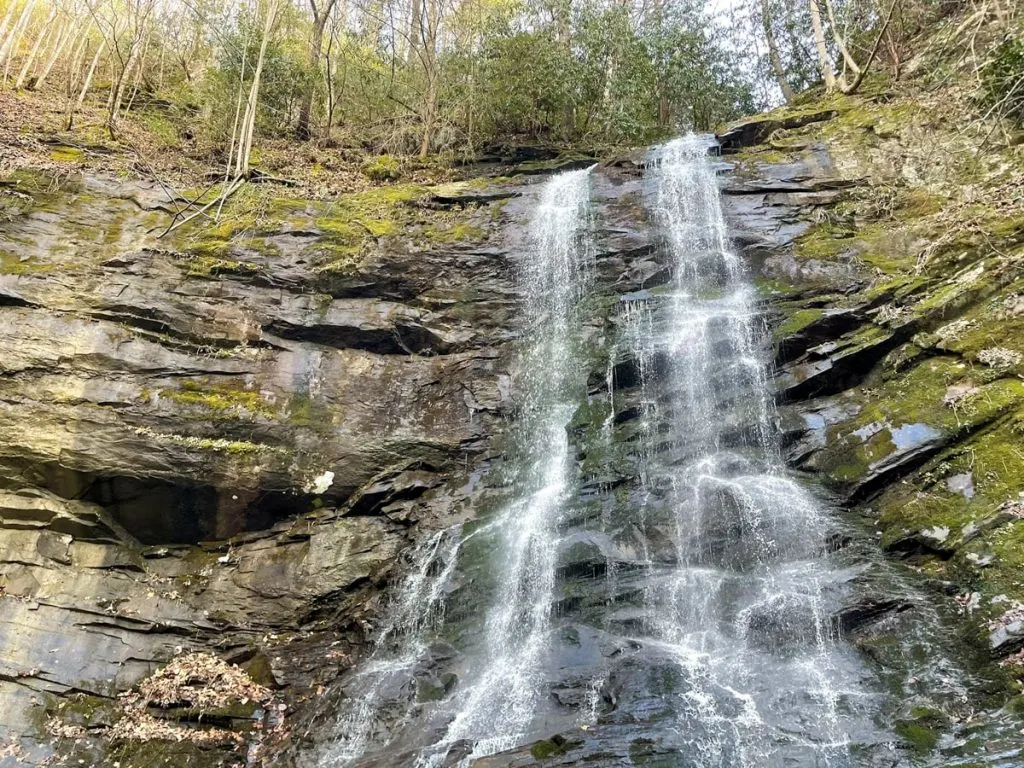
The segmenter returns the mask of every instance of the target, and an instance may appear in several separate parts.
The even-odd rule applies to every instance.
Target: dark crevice
[[[313,499],[313,495],[277,490],[257,491],[216,487],[210,484],[182,479],[172,481],[155,477],[83,472],[52,462],[31,465],[18,471],[24,482],[46,490],[64,499],[88,502],[102,507],[114,522],[109,525],[100,520],[56,515],[48,525],[55,531],[68,533],[82,540],[117,541],[120,535],[115,529],[119,527],[143,544],[195,544],[201,541],[229,538],[244,532],[262,530],[283,519],[308,512]]]
[[[366,329],[353,326],[329,325],[296,325],[279,320],[264,326],[262,330],[285,339],[314,343],[341,349],[358,349],[384,355],[417,355],[444,354],[450,351],[448,346],[434,333],[422,325],[411,323],[397,325],[393,328]]]

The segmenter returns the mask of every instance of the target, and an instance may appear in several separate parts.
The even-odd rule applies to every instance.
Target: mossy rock
[[[218,418],[230,417],[237,418],[244,416],[252,417],[261,416],[269,419],[275,415],[275,411],[257,391],[223,388],[205,389],[196,381],[184,380],[179,390],[162,390],[158,397],[195,409],[207,412],[208,415]]]
[[[921,753],[929,753],[937,746],[942,730],[949,722],[949,718],[939,710],[927,707],[916,707],[911,710],[909,718],[897,720],[894,725],[894,731],[909,744],[912,749]]]
[[[389,155],[380,155],[369,159],[364,162],[361,167],[361,172],[368,178],[374,181],[393,181],[400,178],[402,169],[401,161],[396,157]]]
[[[570,741],[559,735],[555,735],[551,739],[538,741],[533,743],[530,748],[530,753],[536,760],[544,760],[562,756],[581,744],[581,742],[575,741]]]
[[[70,146],[59,146],[50,151],[50,158],[57,162],[78,164],[83,162],[85,158],[85,153],[81,148]]]

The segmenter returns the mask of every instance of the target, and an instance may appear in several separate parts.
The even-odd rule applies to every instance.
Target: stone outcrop
[[[0,587],[0,765],[102,764],[114,753],[122,766],[147,765],[165,747],[178,765],[218,764],[225,754],[214,746],[138,741],[110,745],[103,735],[118,711],[118,695],[184,652],[209,651],[248,670],[294,712],[348,664],[372,630],[373,606],[412,538],[465,514],[482,491],[477,479],[490,457],[510,398],[508,342],[516,336],[513,248],[528,183],[384,187],[329,203],[273,200],[273,212],[235,204],[220,225],[162,234],[179,204],[156,185],[88,176],[49,187],[49,180],[25,175],[1,190],[0,275]],[[231,722],[245,734],[270,722],[259,713]]]
[[[207,650],[246,669],[283,707],[212,713],[217,722],[278,765],[307,765],[329,733],[347,678],[387,610],[387,584],[406,568],[405,553],[433,529],[480,515],[501,492],[491,466],[501,454],[501,425],[513,408],[514,343],[521,329],[514,269],[525,253],[522,227],[535,187],[530,178],[428,187],[395,184],[328,203],[282,199],[237,207],[221,224],[160,236],[177,204],[158,187],[88,176],[55,189],[25,177],[0,196],[0,318],[6,342],[0,366],[0,729],[0,765],[97,763],[115,753],[121,765],[214,765],[237,754],[238,743],[109,740],[125,693],[174,657]],[[827,596],[834,628],[862,652],[882,687],[902,693],[888,710],[904,749],[927,752],[934,765],[1005,745],[1018,731],[995,712],[1023,674],[1024,454],[1024,354],[1023,211],[1005,172],[977,182],[986,207],[964,199],[954,161],[957,138],[911,101],[835,97],[746,121],[722,133],[722,193],[733,235],[763,293],[786,460],[837,503],[834,555],[843,566],[844,593]],[[671,748],[657,724],[663,710],[648,678],[663,651],[629,641],[643,584],[633,571],[641,548],[652,562],[672,564],[671,538],[658,528],[598,535],[587,517],[638,503],[636,438],[642,423],[641,372],[657,377],[660,360],[633,360],[620,346],[624,308],[643,301],[656,308],[670,274],[645,207],[642,152],[593,171],[596,280],[585,310],[589,397],[568,426],[581,480],[560,558],[557,610],[561,625],[543,709],[547,729],[526,746],[478,761],[479,766],[659,764]],[[457,686],[451,645],[432,645],[409,697],[421,703],[449,695]],[[461,632],[484,611],[455,583],[448,609],[453,634]],[[579,667],[608,666],[607,697],[592,702]],[[856,735],[874,765],[891,765],[891,746],[872,733]],[[788,629],[754,619],[750,626],[769,645]],[[727,518],[707,556],[727,558]],[[160,717],[195,726],[194,712],[154,709]],[[577,725],[582,707],[593,707],[600,725],[584,731]],[[599,631],[591,619],[610,604],[615,618]],[[686,449],[666,442],[656,448],[669,457]]]

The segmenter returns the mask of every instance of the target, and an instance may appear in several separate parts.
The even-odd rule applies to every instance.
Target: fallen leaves
[[[98,731],[109,739],[142,742],[161,740],[180,742],[187,741],[198,745],[239,747],[247,741],[241,732],[226,728],[204,726],[201,722],[203,713],[215,714],[220,710],[252,704],[254,710],[270,710],[271,719],[280,727],[284,704],[274,705],[272,692],[254,681],[242,669],[208,653],[190,653],[175,658],[164,667],[141,682],[136,690],[126,692],[117,697],[122,716],[111,726]],[[54,717],[47,720],[46,729],[50,734],[63,738],[78,739],[86,735],[86,729]],[[177,721],[171,711],[166,718],[153,715],[154,708],[161,710],[184,708],[192,715],[199,713],[199,724]],[[263,740],[263,722],[254,714],[253,730],[259,733],[257,744]]]

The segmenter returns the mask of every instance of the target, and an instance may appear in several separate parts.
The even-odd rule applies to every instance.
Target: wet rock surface
[[[822,481],[842,505],[853,529],[872,535],[897,568],[888,575],[863,564],[878,558],[860,546],[857,532],[842,546],[862,560],[858,597],[838,610],[838,622],[885,680],[930,663],[937,687],[961,684],[967,697],[958,705],[946,695],[924,701],[915,679],[899,683],[905,699],[895,731],[930,766],[966,760],[988,765],[1019,755],[1020,745],[1008,734],[1014,720],[994,711],[1003,701],[1017,707],[1022,669],[1016,656],[1022,590],[1018,579],[1024,531],[1007,510],[1019,510],[1024,478],[1015,446],[1024,414],[1015,301],[1021,288],[1020,205],[982,212],[965,221],[955,201],[963,191],[962,163],[973,162],[952,133],[932,122],[913,102],[891,103],[864,98],[812,116],[769,117],[731,130],[722,137],[732,175],[725,177],[723,202],[765,294],[764,310],[774,343],[780,421],[788,463]],[[952,160],[942,167],[931,166],[911,145],[924,129]],[[963,717],[967,713],[1000,735],[987,745],[972,741]],[[956,642],[941,652],[927,638],[938,622]],[[893,184],[891,209],[880,213],[878,184]],[[904,633],[929,650],[914,664]],[[901,128],[881,135],[869,126],[883,123]]]
[[[155,238],[174,203],[151,187],[88,179],[0,225],[0,318],[8,345],[0,359],[0,645],[0,765],[96,762],[116,753],[122,765],[220,765],[232,749],[157,741],[111,745],[99,732],[117,720],[118,696],[183,652],[210,651],[243,667],[283,703],[289,730],[265,764],[312,766],[352,691],[353,667],[385,629],[396,582],[414,566],[409,554],[435,529],[483,515],[503,500],[502,419],[514,415],[513,371],[519,300],[514,275],[533,187],[529,182],[419,192],[398,202],[418,218],[395,229],[374,209],[356,263],[331,216],[297,203],[258,226],[209,240]],[[848,735],[861,766],[995,764],[1020,749],[1019,724],[1008,707],[1024,641],[1022,456],[1022,277],[1006,253],[1020,254],[1017,230],[1007,229],[995,254],[975,242],[951,242],[917,266],[937,232],[917,229],[922,192],[912,187],[907,210],[879,223],[866,181],[903,150],[900,133],[864,146],[865,115],[827,105],[740,125],[723,136],[722,193],[733,236],[758,282],[776,363],[774,383],[787,462],[838,504],[830,544],[843,570],[834,593],[825,594],[832,629],[848,642],[851,669],[865,663],[881,701],[877,721]],[[474,761],[476,766],[684,766],[701,734],[671,734],[664,690],[688,685],[662,649],[634,641],[648,577],[636,575],[642,559],[668,572],[676,559],[669,516],[657,508],[667,489],[640,482],[641,444],[654,445],[665,463],[685,461],[686,446],[650,439],[641,380],[662,374],[664,358],[634,359],[618,347],[632,311],[648,305],[657,319],[671,272],[648,219],[641,157],[630,157],[594,170],[595,288],[587,306],[588,398],[568,426],[580,490],[565,518],[556,600],[558,626],[534,733],[517,748]],[[480,585],[456,579],[445,594],[446,635],[424,652],[408,686],[387,695],[421,709],[459,694],[472,637],[480,632]],[[806,608],[797,601],[735,618],[773,663],[808,642]],[[732,551],[728,498],[703,557],[741,572],[752,553]],[[793,723],[779,764],[808,764],[817,734],[809,723]],[[412,761],[425,734],[416,732],[389,754],[371,754],[359,765],[387,767]],[[651,509],[646,527],[604,528],[614,508]],[[277,721],[261,712],[225,720],[252,746],[254,722],[271,732]],[[478,574],[494,552],[470,549],[464,555]],[[467,217],[437,235],[432,215]],[[456,765],[473,747],[454,744],[445,764]],[[727,691],[715,691],[721,711],[737,704]],[[858,712],[855,698],[839,691],[844,713]],[[398,708],[384,714],[383,733],[402,718]],[[599,685],[585,673],[605,669]]]
[[[1011,689],[989,654],[1005,656],[1020,647],[1019,616],[994,624],[979,639],[977,607],[943,571],[973,540],[978,563],[993,563],[991,530],[1007,530],[1009,513],[962,532],[940,520],[919,521],[880,510],[893,493],[928,493],[936,481],[922,479],[939,456],[1000,426],[1017,402],[1017,382],[999,376],[963,383],[960,358],[943,347],[929,350],[920,343],[939,323],[933,291],[963,296],[967,281],[941,276],[926,282],[907,272],[907,286],[885,284],[859,254],[864,246],[853,233],[835,237],[808,259],[805,240],[819,237],[820,220],[860,191],[865,170],[836,162],[828,142],[812,136],[783,157],[764,162],[732,139],[722,163],[722,196],[735,238],[762,290],[764,319],[774,345],[779,425],[788,464],[816,488],[823,507],[836,502],[826,546],[838,569],[823,596],[828,631],[843,641],[834,663],[862,679],[865,691],[835,691],[854,766],[947,766],[953,759],[995,764],[1021,749],[1016,717],[1001,707]],[[710,710],[733,722],[745,712],[734,691],[713,689],[686,676],[666,648],[636,639],[646,627],[645,601],[667,582],[679,559],[668,484],[642,474],[654,451],[664,466],[686,463],[689,449],[649,419],[651,396],[667,400],[665,354],[638,359],[624,343],[634,323],[663,323],[670,275],[664,248],[650,222],[642,160],[635,157],[596,168],[591,177],[596,278],[583,320],[588,334],[587,398],[567,426],[579,482],[561,521],[552,637],[532,730],[515,748],[472,761],[475,766],[688,766],[723,746],[699,727]],[[424,747],[444,739],[446,720],[436,713],[456,704],[479,649],[488,566],[500,553],[468,546],[458,557],[467,563],[446,599],[445,639],[460,651],[428,656],[415,685],[386,693],[374,719],[373,741],[353,764],[367,767],[413,764]],[[811,606],[798,595],[767,595],[730,619],[731,626],[762,659],[763,678],[755,691],[759,715],[786,735],[771,747],[777,765],[812,765],[828,737],[814,718],[819,708],[805,700],[807,718],[784,719],[799,703],[786,693],[794,671],[785,665],[815,643]],[[750,564],[764,553],[739,549],[737,503],[723,493],[712,528],[702,531],[702,563],[736,574],[715,593],[727,602],[751,598]],[[351,723],[336,718],[364,692],[356,673],[342,679],[325,715],[325,729],[307,733],[289,748],[286,759],[308,767]],[[966,483],[966,468],[943,477],[939,486],[969,504],[981,491],[976,471]],[[784,130],[816,130],[839,115],[827,110],[811,122],[774,126],[765,136]],[[441,765],[457,766],[474,750],[469,742],[450,744]],[[743,417],[721,413],[735,422],[730,444],[744,445]],[[906,294],[921,311],[908,312],[894,305]],[[719,754],[721,765],[741,764],[742,754]],[[645,509],[642,525],[622,511]],[[791,552],[792,557],[819,557],[821,552]],[[994,605],[1009,608],[1015,598],[1005,596]]]
[[[411,540],[474,509],[484,491],[479,481],[510,402],[508,342],[518,333],[508,311],[518,300],[510,273],[521,195],[530,195],[530,183],[401,191],[400,228],[387,226],[390,203],[363,195],[351,207],[382,234],[362,243],[357,260],[329,261],[340,237],[350,249],[346,218],[300,202],[253,225],[218,232],[181,230],[159,238],[176,204],[157,186],[86,176],[55,190],[27,185],[21,212],[0,223],[0,324],[5,340],[0,375],[0,765],[150,764],[215,765],[233,758],[235,744],[178,745],[144,740],[110,743],[104,733],[120,711],[118,696],[182,653],[211,651],[271,687],[290,719],[348,664],[371,632],[376,603]],[[251,746],[276,727],[278,712],[258,710],[225,721]],[[187,723],[190,716],[151,708],[160,717]]]

